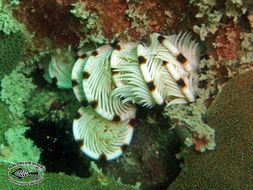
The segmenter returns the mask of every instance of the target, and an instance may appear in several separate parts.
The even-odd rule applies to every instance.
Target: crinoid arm
[[[88,58],[78,58],[73,67],[72,72],[71,78],[72,80],[72,85],[73,91],[78,101],[81,102],[85,100],[85,95],[83,91],[82,80],[83,76],[83,72],[84,66]]]
[[[200,55],[200,51],[199,44],[195,41],[197,40],[193,40],[191,34],[186,32],[185,33],[181,33],[168,36],[167,35],[166,39],[175,46],[182,55],[177,55],[177,59],[185,68],[188,72],[196,72],[199,63]]]
[[[112,73],[114,81],[119,85],[113,90],[112,95],[121,98],[123,102],[130,102],[139,104],[143,105],[147,107],[153,107],[156,103],[152,95],[149,90],[148,86],[144,79],[141,71],[139,66],[137,54],[137,48],[136,43],[126,42],[121,42],[117,44],[116,48],[113,52],[111,60],[111,67],[113,71]],[[114,78],[116,72],[117,76]]]
[[[157,104],[161,105],[164,102],[163,97],[161,91],[162,90],[157,87],[160,85],[160,78],[163,76],[157,77],[158,76],[160,75],[161,63],[159,59],[155,59],[152,55],[152,51],[142,43],[139,43],[137,47],[138,61],[139,59],[140,68],[145,81],[148,87],[150,92],[155,100]]]
[[[182,65],[188,73],[196,72],[197,66],[199,62],[199,47],[198,43],[194,40],[192,40],[190,33],[178,33],[180,34],[176,34],[168,36],[158,35],[157,39],[163,46],[167,48],[170,53],[171,53],[178,63]]]
[[[110,65],[110,56],[112,51],[112,47],[108,45],[105,45],[92,52],[85,64],[83,72],[83,87],[87,100],[97,113],[106,119],[110,120],[119,121],[123,121],[127,119],[135,117],[136,110],[134,106],[129,104],[124,104],[120,98],[116,96],[112,96],[112,91],[115,87],[115,86],[112,80],[112,75]]]
[[[133,61],[134,63],[136,60],[136,56],[137,58],[136,51],[137,43],[133,42],[131,42],[121,41],[117,43],[114,48],[111,55],[111,61],[110,59],[111,65],[110,65],[112,73],[112,78],[114,82],[116,87],[119,87],[124,85],[124,80],[123,82],[120,78],[120,74],[122,74],[117,70],[120,66],[121,65],[127,65],[127,64],[131,65]]]
[[[81,107],[78,111],[74,120],[73,125],[73,132],[75,140],[79,142],[80,147],[83,152],[90,157],[97,160],[99,159],[104,160],[111,160],[119,157],[130,143],[132,138],[133,132],[134,123],[132,119],[129,119],[125,121],[117,122],[108,121],[100,116],[89,107]]]
[[[59,88],[68,89],[72,87],[71,77],[71,73],[74,62],[74,58],[73,58],[71,53],[70,50],[65,51],[67,52],[61,52],[64,50],[57,50],[52,56],[51,60],[48,67],[48,71],[49,75],[51,78],[56,80],[56,84]]]
[[[87,77],[88,76],[83,76],[83,72],[85,64],[89,56],[91,55],[92,51],[89,51],[79,50],[77,53],[78,58],[73,67],[71,75],[72,85],[73,91],[78,101],[82,103],[82,102],[86,101],[86,99],[83,88],[82,81],[83,77]]]

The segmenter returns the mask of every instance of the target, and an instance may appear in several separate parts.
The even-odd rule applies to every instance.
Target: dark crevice
[[[72,132],[72,128],[70,124],[67,124],[67,122],[63,122],[60,124],[45,122],[38,121],[37,119],[32,119],[30,127],[26,134],[27,137],[33,140],[36,146],[41,149],[41,154],[40,163],[46,167],[47,172],[53,172],[57,173],[59,172],[63,172],[69,175],[74,175],[80,177],[90,177],[89,167],[89,163],[91,161],[87,159],[80,150],[78,143],[74,139]]]

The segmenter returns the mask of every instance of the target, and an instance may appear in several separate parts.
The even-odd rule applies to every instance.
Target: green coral
[[[38,162],[40,157],[40,151],[34,144],[32,140],[26,138],[24,134],[28,128],[24,126],[20,125],[21,126],[13,126],[7,130],[4,134],[5,139],[5,143],[0,145],[0,160],[1,162],[5,162],[12,163],[20,161],[31,161]]]
[[[5,131],[7,131],[8,128],[12,126],[12,122],[11,122],[13,119],[11,114],[9,110],[8,111],[8,106],[0,102],[0,143],[1,145],[4,141],[4,137],[3,135]]]
[[[10,34],[9,36],[4,36],[0,35],[0,79],[4,77],[3,76],[10,73],[19,63],[23,58],[24,53],[27,46],[28,46],[28,42],[22,33],[18,33],[14,34]]]
[[[80,22],[83,27],[81,28],[81,32],[85,34],[86,35],[86,39],[82,40],[80,43],[80,47],[81,47],[86,43],[92,42],[93,43],[98,44],[102,44],[108,42],[108,40],[103,36],[103,32],[102,27],[99,21],[99,17],[96,13],[90,12],[92,11],[87,10],[87,3],[83,2],[78,2],[74,4],[72,4],[73,8],[70,12],[78,18]]]
[[[104,175],[100,169],[99,170],[93,161],[91,164],[91,168],[92,176],[88,178],[83,179],[78,177],[73,176],[69,176],[62,173],[45,173],[44,178],[45,178],[43,182],[32,186],[28,186],[24,189],[31,190],[43,190],[47,189],[54,190],[69,190],[67,189],[76,190],[120,190],[138,190],[140,189],[138,185],[135,186],[131,185],[126,185],[120,182],[120,180],[116,180],[113,178],[109,176]],[[8,180],[8,175],[6,171],[7,165],[1,164],[0,165],[0,175],[1,187],[4,187],[4,189],[8,189],[23,190],[24,188],[25,187],[18,186],[12,183]]]
[[[4,102],[9,106],[9,111],[10,109],[11,113],[20,118],[22,118],[25,111],[25,103],[29,101],[34,90],[36,86],[32,83],[32,79],[27,77],[22,73],[17,71],[18,70],[14,70],[10,75],[7,75],[2,79],[1,84],[2,89],[0,99]]]
[[[198,154],[192,151],[188,155],[185,160],[185,166],[177,179],[169,186],[168,190],[184,190],[188,189],[195,190],[201,189],[206,190],[214,189],[219,190],[229,189],[234,190],[240,189],[247,190],[253,189],[252,173],[253,163],[253,130],[252,126],[253,120],[253,93],[252,89],[253,83],[253,71],[252,69],[247,72],[233,78],[224,87],[207,112],[207,123],[216,130],[217,149],[206,154]]]
[[[21,24],[13,17],[11,8],[3,2],[5,1],[4,0],[0,0],[0,32],[1,30],[4,34],[8,35],[12,33],[16,33],[17,32],[22,31],[24,30],[24,26]],[[11,1],[11,3],[14,3],[14,1]]]
[[[8,0],[8,3],[11,5],[16,6],[20,4],[20,1],[18,0]]]
[[[71,119],[72,119],[75,113],[79,106],[79,104],[76,100],[74,96],[72,91],[68,92],[62,92],[50,90],[42,90],[44,91],[37,92],[29,102],[27,103],[26,116],[36,118],[40,121],[49,121],[58,122],[64,119],[66,120]]]

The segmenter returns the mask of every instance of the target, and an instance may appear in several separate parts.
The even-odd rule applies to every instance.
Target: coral
[[[253,51],[252,53],[253,47],[253,37],[252,32],[248,30],[244,30],[239,26],[235,26],[231,25],[233,26],[228,26],[220,28],[215,37],[215,42],[213,43],[215,50],[216,56],[215,54],[217,72],[220,78],[227,79],[232,77],[242,72],[246,69],[252,67]]]
[[[213,150],[216,144],[215,143],[215,137],[214,130],[207,125],[203,120],[203,116],[204,116],[207,109],[205,105],[205,101],[209,98],[209,90],[205,90],[201,89],[197,93],[200,98],[199,98],[193,103],[192,103],[188,106],[178,105],[174,105],[166,108],[164,114],[165,116],[169,117],[172,121],[172,127],[175,128],[185,128],[190,131],[185,140],[185,145],[190,146],[194,145],[196,150],[199,151],[203,152],[207,150]]]
[[[241,17],[241,16],[245,14],[247,10],[247,6],[246,3],[241,0],[227,0],[219,4],[218,3],[217,1],[213,0],[208,0],[204,1],[198,0],[190,0],[190,3],[197,7],[198,9],[198,13],[194,16],[200,20],[200,24],[195,25],[193,26],[193,30],[200,35],[201,40],[205,40],[205,39],[209,33],[214,34],[218,29],[221,25],[221,23],[227,22],[225,21],[225,19],[229,20],[231,18],[235,24],[236,23],[237,23]]]
[[[228,27],[221,28],[221,29],[217,31],[217,36],[216,34],[215,42],[213,43],[217,57],[226,59],[227,60],[233,60],[237,58],[238,56],[239,50],[239,46],[238,42],[240,39],[240,35],[241,31],[239,27],[233,26],[226,26]]]
[[[138,190],[140,189],[138,185],[126,185],[121,183],[120,181],[108,176],[105,176],[100,169],[99,170],[95,164],[96,163],[91,163],[91,170],[93,174],[91,177],[83,179],[84,178],[80,178],[73,176],[69,176],[62,173],[45,173],[44,178],[45,178],[43,182],[35,185],[30,186],[26,186],[25,189],[32,190],[43,190],[47,189],[54,190],[60,190],[58,189],[65,190],[69,189],[74,190],[83,190],[81,189],[90,190],[119,190],[117,189],[126,190]],[[15,185],[8,180],[8,176],[6,171],[7,165],[1,164],[0,165],[0,175],[1,187],[4,187],[6,189],[13,189],[20,190],[24,189],[24,187]]]
[[[15,6],[20,4],[20,0],[8,0],[8,2],[10,5],[14,5]]]
[[[4,137],[3,135],[5,131],[7,131],[8,128],[12,126],[12,121],[11,123],[12,119],[13,119],[11,114],[9,110],[8,111],[8,106],[4,104],[1,101],[0,103],[0,143],[1,145],[4,141]]]
[[[241,47],[240,45],[241,49],[240,56],[239,60],[240,58],[240,62],[241,66],[243,64],[249,64],[251,63],[252,65],[253,55],[253,36],[252,32],[245,32],[240,34],[242,35],[240,36],[241,40]],[[252,30],[253,32],[253,29]]]
[[[196,0],[191,0],[190,3],[193,4],[198,7],[199,12],[195,15],[195,17],[203,20],[203,22],[199,25],[195,25],[193,26],[193,30],[200,35],[201,40],[203,40],[207,37],[208,33],[212,33],[213,34],[217,31],[219,24],[220,21],[223,15],[223,13],[222,11],[218,11],[214,9],[216,2],[215,0],[206,1]]]
[[[207,123],[216,130],[217,149],[211,152],[202,154],[197,154],[191,151],[185,159],[185,165],[179,177],[170,185],[169,190],[182,190],[189,189],[196,190],[200,188],[205,190],[212,189],[218,190],[227,189],[242,189],[249,190],[253,188],[252,174],[253,162],[253,130],[252,126],[253,120],[253,93],[252,89],[253,81],[253,71],[249,69],[249,71],[233,78],[226,84],[207,112]]]
[[[15,33],[19,31],[23,31],[24,28],[23,25],[18,22],[17,21],[12,15],[12,12],[8,5],[7,6],[4,2],[4,0],[0,0],[0,32],[1,30],[4,34],[8,35],[12,33]],[[11,4],[15,2],[16,1],[12,1]]]
[[[27,46],[28,46],[28,42],[22,33],[14,33],[16,34],[11,34],[7,36],[4,36],[0,35],[0,79],[2,79],[4,75],[9,74],[19,63],[23,58],[24,52]]]
[[[249,12],[248,16],[247,17],[251,27],[252,30],[253,28],[253,7]]]
[[[73,92],[59,92],[55,90],[44,90],[37,92],[32,98],[26,105],[26,116],[34,118],[36,118],[40,121],[47,121],[58,122],[62,120],[67,120],[72,119],[79,105],[73,96]]]
[[[128,8],[125,12],[126,15],[129,20],[130,20],[131,24],[130,28],[135,29],[137,33],[138,33],[142,36],[144,36],[148,34],[151,30],[150,29],[148,18],[145,12],[141,12],[139,8],[134,5],[130,4],[129,4]]]
[[[9,110],[16,116],[20,118],[22,118],[25,111],[25,103],[29,101],[33,92],[36,87],[32,82],[32,79],[27,77],[22,73],[17,71],[19,70],[17,69],[18,70],[14,70],[11,74],[7,75],[2,79],[1,84],[2,89],[1,92],[1,100],[6,103],[9,107]]]
[[[246,2],[245,0],[227,0],[225,3],[225,13],[228,18],[232,18],[234,23],[238,22],[241,16],[246,13],[247,9]]]
[[[40,150],[34,145],[32,140],[28,139],[24,135],[28,128],[24,126],[20,125],[13,121],[13,125],[16,125],[10,128],[4,133],[5,143],[1,144],[0,147],[0,162],[5,162],[12,163],[20,161],[31,161],[38,162],[40,157]]]
[[[104,36],[103,37],[103,32],[101,22],[100,24],[99,18],[97,14],[90,11],[86,9],[87,4],[84,2],[78,2],[74,4],[73,3],[73,8],[71,11],[71,13],[75,15],[79,20],[81,25],[82,25],[81,32],[85,35],[85,39],[80,42],[80,47],[81,47],[86,43],[92,42],[93,43],[98,44],[102,44],[106,42],[108,42]]]
[[[203,70],[200,74],[199,79],[199,83],[205,83],[205,86],[200,88],[200,87],[197,88],[196,93],[198,97],[195,102],[191,103],[189,106],[175,105],[165,108],[164,113],[165,116],[170,118],[172,123],[171,124],[173,128],[179,128],[179,133],[185,133],[185,128],[188,133],[182,138],[187,146],[195,145],[195,149],[202,152],[206,150],[210,150],[214,149],[215,145],[215,137],[214,130],[207,125],[204,121],[205,116],[207,108],[207,102],[213,94],[216,94],[217,92],[214,82],[214,80],[216,73],[213,69],[216,63],[213,58],[208,59],[210,60],[202,59],[200,62],[199,69]]]

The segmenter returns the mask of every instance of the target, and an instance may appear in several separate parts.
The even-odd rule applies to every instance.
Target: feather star
[[[90,106],[81,107],[77,113],[73,123],[73,129],[74,137],[81,145],[81,150],[87,155],[94,159],[111,160],[116,158],[122,154],[125,149],[130,143],[133,133],[136,109],[135,104],[150,108],[156,105],[164,105],[169,106],[173,104],[183,104],[195,101],[195,89],[197,82],[197,69],[199,61],[199,47],[197,42],[191,38],[191,35],[187,33],[167,36],[156,33],[151,33],[149,44],[121,41],[114,47],[107,45],[98,48],[94,51],[85,52],[81,50],[78,53],[78,58],[72,70],[72,87],[75,95],[79,102],[85,101]]]

